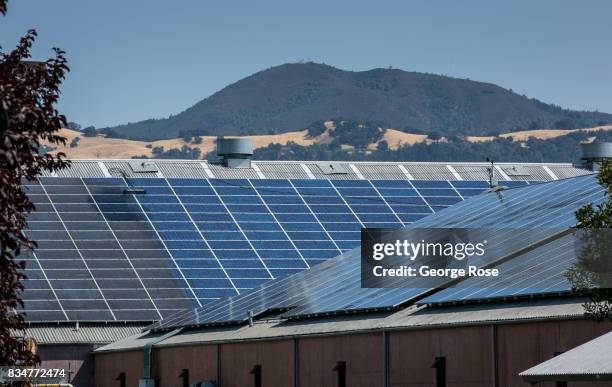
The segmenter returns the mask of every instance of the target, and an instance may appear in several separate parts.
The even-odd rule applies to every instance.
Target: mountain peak
[[[105,129],[121,136],[144,140],[175,138],[183,131],[194,131],[202,134],[229,135],[263,134],[280,133],[304,129],[312,122],[340,117],[363,122],[374,121],[399,130],[427,132],[434,131],[448,135],[464,134],[475,135],[486,135],[533,128],[567,128],[596,126],[612,122],[612,114],[570,111],[526,97],[492,84],[438,75],[380,68],[363,71],[346,71],[324,64],[308,62],[282,64],[253,74],[228,86],[177,115],[158,120],[149,120]]]

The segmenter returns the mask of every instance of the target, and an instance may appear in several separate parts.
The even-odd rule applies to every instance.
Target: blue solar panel
[[[461,282],[457,287],[446,289],[419,301],[418,304],[438,304],[471,302],[485,300],[508,299],[536,295],[558,294],[571,291],[572,287],[565,275],[572,264],[576,262],[576,256],[574,247],[575,239],[573,235],[566,235],[518,257],[512,259],[496,267],[505,274],[500,278],[472,277]]]
[[[284,312],[295,308],[296,312],[304,313],[313,310],[320,312],[333,312],[339,308],[348,307],[341,302],[358,292],[363,296],[358,299],[351,297],[351,308],[360,310],[387,309],[403,302],[411,294],[416,295],[421,293],[424,289],[412,289],[407,293],[405,288],[395,292],[385,289],[369,289],[360,293],[359,282],[355,282],[353,278],[358,277],[359,265],[354,264],[358,257],[358,252],[349,252],[340,257],[321,264],[311,269],[289,277],[269,282],[261,287],[243,295],[225,300],[220,300],[198,309],[182,313],[165,320],[158,328],[167,328],[176,326],[195,325],[210,325],[246,322],[250,313],[256,316],[269,312],[278,311]],[[385,308],[379,305],[379,293],[385,293]]]
[[[190,179],[130,178],[130,184],[146,189],[146,194],[125,194],[126,182],[120,178],[66,178],[44,177],[40,184],[28,183],[27,189],[38,210],[28,217],[31,238],[39,241],[39,249],[28,258],[30,279],[26,285],[41,291],[24,294],[28,321],[97,320],[157,320],[183,309],[204,305],[218,298],[240,294],[271,279],[292,275],[358,246],[360,227],[396,228],[404,226],[462,199],[452,185],[482,192],[488,187],[485,183],[384,180],[256,179]]]
[[[259,289],[188,312],[180,313],[155,325],[153,329],[169,329],[179,326],[244,322],[249,311],[256,315],[274,310],[283,310],[283,317],[297,318],[315,315],[374,309],[388,309],[416,298],[435,289],[424,289],[415,284],[414,288],[382,289],[361,289],[360,284],[360,269],[359,250],[354,250],[314,268],[288,278],[268,283]],[[591,175],[545,184],[529,186],[519,189],[481,195],[417,222],[409,227],[430,228],[493,228],[516,229],[522,228],[536,230],[544,237],[560,228],[570,227],[575,223],[574,212],[587,203],[598,203],[604,199],[604,190],[596,182],[595,177]],[[504,263],[519,276],[526,261],[537,259],[539,250],[535,249],[520,260]],[[519,235],[515,240],[517,252],[539,239],[536,235]],[[566,285],[554,285],[545,290],[557,291]],[[534,290],[534,286],[522,287],[521,293]],[[507,287],[495,294],[502,294],[510,292]],[[515,250],[508,250],[504,253],[510,253]]]

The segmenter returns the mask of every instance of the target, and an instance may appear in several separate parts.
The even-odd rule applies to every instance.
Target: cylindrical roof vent
[[[251,164],[250,161],[253,154],[251,138],[227,138],[219,137],[217,140],[217,155],[225,167],[236,168],[251,168]]]
[[[588,169],[595,171],[599,170],[603,159],[609,158],[612,159],[612,142],[598,142],[596,141],[591,143],[585,143],[581,144],[582,148],[582,155],[581,159],[583,160],[584,166]]]

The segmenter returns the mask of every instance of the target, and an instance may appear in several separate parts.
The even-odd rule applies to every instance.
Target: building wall
[[[446,357],[446,379],[447,385],[455,387],[490,387],[492,383],[491,340],[491,327],[483,326],[454,328],[392,332],[388,333],[389,363],[389,386],[395,387],[434,386],[436,381],[436,371],[432,366],[436,357]]]
[[[523,382],[518,373],[550,358],[555,352],[566,351],[612,330],[612,323],[600,323],[582,320],[570,320],[498,325],[484,325],[449,328],[391,331],[387,333],[388,357],[387,381],[390,387],[435,387],[435,370],[431,367],[436,357],[446,357],[446,382],[449,387],[477,387],[492,386],[496,377],[498,386],[511,387],[529,387],[529,383]],[[338,361],[346,361],[348,387],[382,386],[385,373],[384,364],[385,345],[383,332],[370,333],[235,343],[158,348],[154,350],[154,373],[160,382],[159,386],[180,387],[179,373],[185,368],[190,369],[191,381],[216,379],[217,366],[221,370],[219,387],[244,387],[253,385],[253,375],[249,374],[255,365],[262,365],[263,387],[294,387],[294,374],[299,377],[299,387],[337,386],[337,373],[332,370]],[[119,372],[126,372],[129,386],[137,386],[137,380],[142,377],[142,351],[133,351],[122,353],[95,354],[95,387],[119,386],[115,380]],[[601,386],[600,384],[570,383],[571,387]],[[554,387],[554,383],[542,383],[541,387]]]
[[[383,348],[382,333],[361,334],[298,339],[299,379],[299,387],[337,386],[337,373],[333,371],[338,361],[346,361],[346,380],[347,386],[356,387],[380,386],[383,379],[383,362],[382,358]]]
[[[505,325],[499,326],[497,332],[499,381],[501,386],[527,385],[518,375],[518,373],[553,357],[555,352],[564,352],[604,334],[612,329],[612,324],[608,323],[580,320],[573,321],[549,322],[543,322],[524,324]],[[583,386],[591,385],[602,387],[602,383],[585,383],[578,385]],[[543,386],[554,386],[554,383],[544,383]],[[577,383],[569,383],[570,387]]]
[[[134,386],[138,386],[138,380],[143,377],[143,353],[140,349],[136,351],[116,352],[95,355],[94,364],[94,387],[118,387],[119,383],[115,380],[121,372],[125,372],[126,376],[126,386],[130,387]],[[74,387],[80,387],[78,384]]]
[[[155,378],[164,381],[163,387],[182,387],[182,379],[178,378],[183,369],[189,369],[189,379],[190,383],[203,380],[217,380],[217,345],[208,345],[206,346],[198,346],[159,348],[153,350],[153,370]]]
[[[294,355],[294,344],[292,340],[279,340],[277,341],[261,341],[246,343],[227,344],[221,345],[220,351],[221,355],[221,370],[220,385],[224,387],[242,387],[254,385],[253,377],[250,373],[255,365],[261,365],[262,371],[262,385],[266,387],[271,386],[293,386]]]
[[[94,372],[92,351],[93,347],[90,343],[80,345],[40,345],[37,349],[37,353],[41,361],[41,368],[55,368],[64,369],[69,376],[73,385],[81,387],[93,387],[93,376]]]

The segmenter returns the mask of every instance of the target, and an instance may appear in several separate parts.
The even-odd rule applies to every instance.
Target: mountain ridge
[[[440,132],[444,135],[496,135],[504,132],[542,128],[568,129],[598,126],[612,122],[612,115],[605,113],[568,110],[517,94],[494,84],[431,74],[381,68],[357,72],[338,69],[332,66],[310,63],[284,64],[257,72],[229,85],[178,114],[162,119],[153,119],[102,129],[101,131],[112,136],[143,140],[154,140],[176,138],[186,131],[201,135],[254,135],[271,134],[303,130],[312,122],[339,118],[360,121],[378,122],[382,125],[413,133]]]

